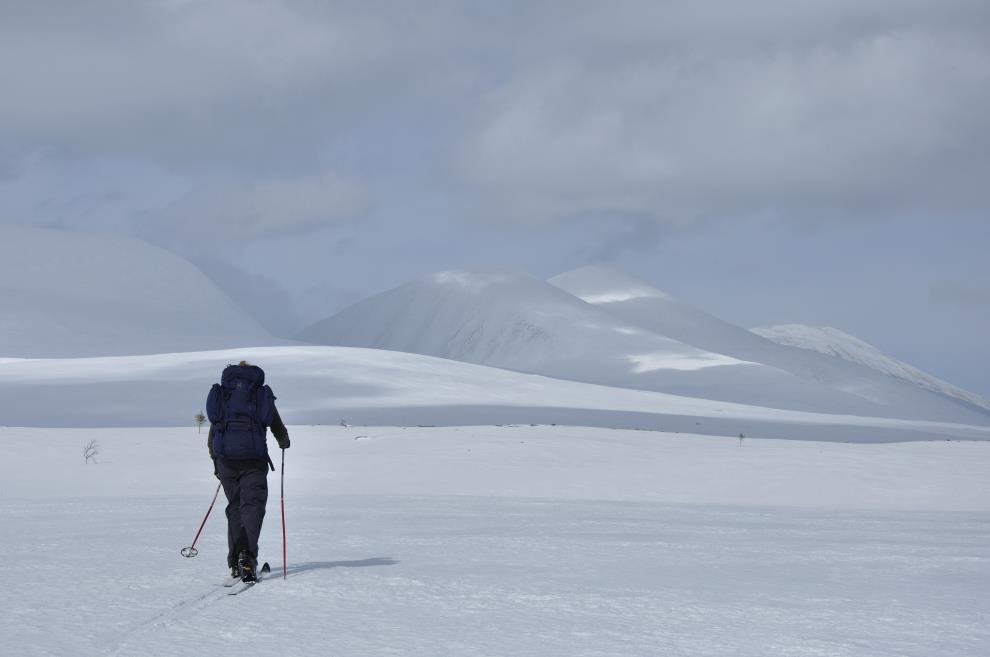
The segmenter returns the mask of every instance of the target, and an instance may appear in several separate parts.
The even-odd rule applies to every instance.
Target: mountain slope
[[[885,354],[877,348],[836,328],[828,327],[817,327],[795,324],[789,324],[768,327],[754,328],[752,332],[780,344],[810,350],[862,365],[944,395],[958,398],[972,404],[990,409],[990,401],[960,388]]]
[[[298,339],[312,343],[396,350],[429,355],[566,379],[665,392],[696,397],[792,409],[888,416],[890,408],[865,396],[825,386],[762,363],[686,343],[621,319],[552,285],[528,275],[444,272],[427,275],[358,303],[298,334]],[[930,419],[957,420],[953,414],[931,414]],[[755,341],[782,348],[740,329]]]
[[[3,225],[0,233],[0,356],[54,356],[117,355],[275,343],[271,336],[190,263],[167,251],[135,239]]]
[[[513,369],[537,369],[583,353],[589,358],[597,358],[596,352],[613,351],[622,344],[631,353],[655,349],[659,359],[666,358],[663,366],[688,369],[741,364],[735,359],[727,358],[655,336],[618,321],[531,276],[516,274],[488,274],[469,272],[442,272],[423,276],[407,284],[365,300],[299,333],[298,338],[318,343],[391,349]],[[577,361],[571,365],[575,370],[589,369]],[[628,370],[636,368],[632,360],[627,361]]]
[[[764,364],[790,373],[804,381],[814,382],[872,402],[884,408],[886,414],[983,422],[990,420],[986,405],[977,402],[972,395],[953,394],[947,387],[919,386],[905,378],[894,378],[858,363],[839,359],[827,354],[780,344],[742,328],[728,323],[680,301],[640,280],[606,267],[585,267],[551,278],[552,284],[630,324],[704,349],[722,353],[735,358]]]

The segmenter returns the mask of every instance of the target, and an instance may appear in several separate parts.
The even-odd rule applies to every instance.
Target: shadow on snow
[[[308,562],[292,565],[287,567],[287,577],[292,577],[305,572],[315,570],[335,568],[353,568],[396,565],[400,561],[390,558],[382,557],[359,560],[342,561]]]

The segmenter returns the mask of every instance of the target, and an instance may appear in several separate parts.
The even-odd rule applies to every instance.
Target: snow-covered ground
[[[0,421],[10,426],[176,426],[192,422],[192,417],[203,408],[206,394],[225,364],[245,359],[264,366],[284,417],[289,423],[336,424],[342,419],[354,424],[391,424],[454,425],[511,423],[561,424],[674,431],[714,435],[867,442],[960,438],[990,440],[990,426],[872,417],[802,412],[562,380],[407,353],[357,348],[285,346],[142,356],[68,359],[0,359]]]
[[[197,559],[180,558],[178,549],[190,543],[216,485],[197,429],[0,429],[0,444],[8,464],[0,488],[0,548],[8,561],[0,617],[0,653],[30,657],[54,655],[339,655],[676,655],[983,656],[990,653],[990,497],[986,493],[990,443],[949,441],[873,445],[727,438],[558,426],[412,427],[291,427],[293,446],[285,455],[289,578],[276,577],[235,598],[219,585],[225,572],[222,500],[205,528]],[[273,474],[261,556],[280,574],[281,552],[277,474]],[[102,447],[97,464],[83,465],[82,446],[94,437]]]
[[[985,656],[990,653],[990,498],[987,494],[990,428],[985,402],[856,344],[837,356],[781,345],[705,314],[621,273],[586,268],[545,282],[526,276],[439,273],[367,300],[312,328],[306,339],[401,350],[296,345],[273,339],[191,264],[142,242],[6,227],[0,236],[0,267],[8,284],[0,292],[0,423],[0,445],[7,465],[0,480],[0,547],[7,563],[0,606],[0,656],[336,655],[488,656],[673,655]],[[288,579],[282,580],[277,476],[273,476],[261,554],[276,575],[239,597],[226,596],[222,495],[192,560],[181,558],[216,488],[202,435],[191,423],[224,365],[244,358],[265,368],[293,437],[286,464],[289,540]],[[120,356],[257,343],[265,347]],[[83,463],[83,445],[98,440],[97,463]],[[46,358],[16,356],[97,355],[106,357]]]

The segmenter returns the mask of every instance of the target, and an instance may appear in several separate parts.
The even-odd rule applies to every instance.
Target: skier
[[[228,365],[223,371],[220,384],[213,384],[207,399],[207,413],[211,423],[207,443],[215,474],[221,483],[228,501],[226,512],[228,523],[228,563],[232,576],[246,582],[257,581],[258,542],[265,513],[268,493],[267,482],[268,468],[275,470],[267,451],[266,429],[270,427],[280,448],[287,449],[290,445],[288,432],[274,404],[275,397],[270,387],[264,384],[264,371],[259,367],[240,361],[239,365]]]

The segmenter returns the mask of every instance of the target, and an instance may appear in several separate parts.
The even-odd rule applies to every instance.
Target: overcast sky
[[[238,297],[248,279],[257,314],[282,334],[423,272],[454,268],[521,269],[545,277],[588,263],[611,263],[725,319],[748,326],[792,321],[837,326],[951,382],[990,396],[990,4],[983,0],[838,0],[634,2],[359,2],[222,0],[91,1],[2,0],[0,15],[0,221],[136,235],[189,257]]]

